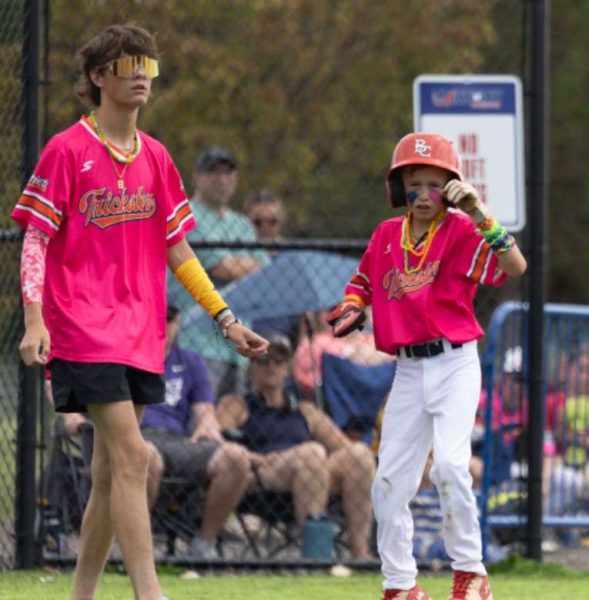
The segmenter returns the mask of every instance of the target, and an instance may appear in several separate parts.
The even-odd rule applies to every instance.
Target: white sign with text
[[[493,216],[510,231],[520,231],[525,225],[525,184],[522,93],[521,81],[516,76],[474,75],[465,76],[421,75],[414,82],[414,124],[416,132],[439,133],[449,138],[455,143],[462,160],[462,169],[465,179],[476,187]]]

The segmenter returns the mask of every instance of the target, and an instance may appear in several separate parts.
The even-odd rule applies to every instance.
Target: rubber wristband
[[[230,316],[234,316],[232,312],[229,308],[223,308],[214,318],[215,322],[219,325],[222,321],[222,320]]]
[[[514,237],[510,234],[506,232],[504,236],[499,240],[492,245],[491,248],[494,252],[501,254],[505,253],[515,245],[515,241]]]
[[[489,230],[493,225],[496,221],[493,217],[490,216],[477,225],[478,228],[481,232]]]

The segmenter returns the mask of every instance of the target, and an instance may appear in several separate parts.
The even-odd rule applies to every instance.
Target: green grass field
[[[356,574],[346,578],[331,577],[323,574],[307,575],[233,575],[225,574],[209,575],[195,579],[181,579],[182,571],[174,569],[160,569],[160,577],[165,590],[171,600],[287,600],[380,600],[380,576],[376,574]],[[540,565],[516,559],[493,570],[491,581],[495,600],[586,600],[589,596],[589,572],[577,573],[557,565]],[[72,580],[71,573],[29,571],[25,572],[8,572],[0,575],[0,600],[63,600],[68,598]],[[127,576],[110,572],[104,576],[96,600],[131,600],[133,596]],[[420,577],[420,581],[434,600],[447,600],[452,578],[448,573]]]

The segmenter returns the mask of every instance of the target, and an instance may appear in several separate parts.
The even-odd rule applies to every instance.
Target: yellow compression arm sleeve
[[[222,311],[228,308],[227,305],[213,284],[200,262],[197,258],[193,258],[186,261],[175,270],[174,274],[179,281],[189,293],[208,313],[213,319]]]

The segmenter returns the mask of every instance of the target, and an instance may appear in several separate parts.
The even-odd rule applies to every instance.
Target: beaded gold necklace
[[[402,232],[400,244],[404,254],[404,270],[406,274],[416,273],[422,269],[424,263],[436,233],[447,211],[442,210],[432,221],[429,225],[424,243],[418,251],[416,248],[416,243],[413,241],[411,233],[411,223],[413,216],[410,210],[406,215],[402,224]],[[414,267],[409,267],[409,253],[419,258],[418,264]]]
[[[139,141],[137,131],[134,132],[133,148],[130,152],[126,152],[111,142],[105,135],[99,126],[93,110],[88,117],[88,120],[94,129],[100,140],[106,148],[109,154],[113,168],[117,177],[117,186],[119,190],[123,190],[125,186],[124,180],[124,176],[129,164],[133,162],[139,153]],[[118,170],[117,161],[125,164],[121,171]]]

